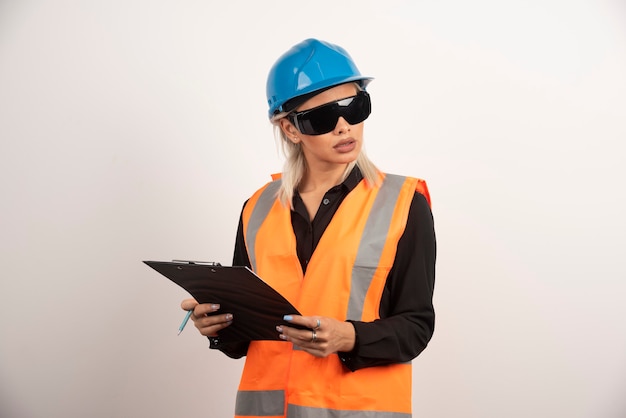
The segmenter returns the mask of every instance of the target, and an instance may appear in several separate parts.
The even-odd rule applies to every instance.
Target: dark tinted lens
[[[299,118],[304,128],[305,126],[310,133],[302,132],[309,135],[320,135],[332,131],[335,127],[339,116],[337,112],[337,103],[331,103],[312,110],[301,118]]]
[[[296,124],[301,133],[308,135],[321,135],[332,131],[335,127],[340,116],[344,117],[349,124],[357,124],[367,119],[371,111],[371,105],[369,96],[366,92],[362,91],[355,96],[324,105],[319,107],[301,112],[297,112],[289,119]]]
[[[349,106],[340,108],[342,111],[342,115],[346,121],[352,125],[360,123],[367,119],[371,111],[371,105],[370,101],[369,96],[366,92],[361,92],[356,96],[355,96]]]

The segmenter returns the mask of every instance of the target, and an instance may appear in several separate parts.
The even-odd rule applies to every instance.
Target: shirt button
[[[330,201],[328,198],[324,198],[323,200],[323,204],[326,205],[327,205],[331,202]]]

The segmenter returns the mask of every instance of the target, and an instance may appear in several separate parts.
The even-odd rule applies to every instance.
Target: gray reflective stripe
[[[369,288],[382,253],[397,200],[406,177],[387,174],[373,204],[362,235],[352,273],[350,298],[347,313],[347,320],[361,320],[366,294]]]
[[[257,232],[271,209],[276,199],[276,194],[279,189],[281,184],[281,180],[275,180],[269,184],[261,194],[254,208],[250,217],[246,232],[246,243],[248,247],[248,254],[253,272],[257,271],[255,251],[255,244]]]
[[[237,394],[236,399],[235,414],[241,416],[283,416],[285,405],[285,394],[283,390],[259,391],[243,391],[239,390]]]
[[[408,413],[389,412],[377,411],[340,410],[332,409],[316,408],[292,405],[290,403],[287,408],[287,418],[411,418],[412,414]]]

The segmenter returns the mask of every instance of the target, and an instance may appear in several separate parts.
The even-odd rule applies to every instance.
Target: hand
[[[299,329],[287,326],[277,326],[276,329],[280,334],[280,338],[284,340],[289,341],[305,351],[317,357],[326,357],[331,354],[338,352],[350,352],[354,347],[356,334],[354,327],[351,323],[337,320],[333,318],[326,317],[312,316],[287,315],[284,319],[288,322],[310,328],[308,329]]]
[[[194,323],[195,327],[199,330],[202,335],[209,337],[215,337],[220,330],[225,328],[231,324],[234,316],[230,313],[217,315],[212,315],[212,313],[218,311],[220,307],[219,304],[200,304],[194,299],[189,298],[182,301],[181,306],[182,309],[188,311],[193,310],[191,318]]]

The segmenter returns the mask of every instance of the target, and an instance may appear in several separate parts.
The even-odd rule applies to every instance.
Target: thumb
[[[194,309],[198,304],[198,303],[195,299],[191,298],[187,299],[186,299],[181,302],[181,308],[184,310],[189,311]]]

